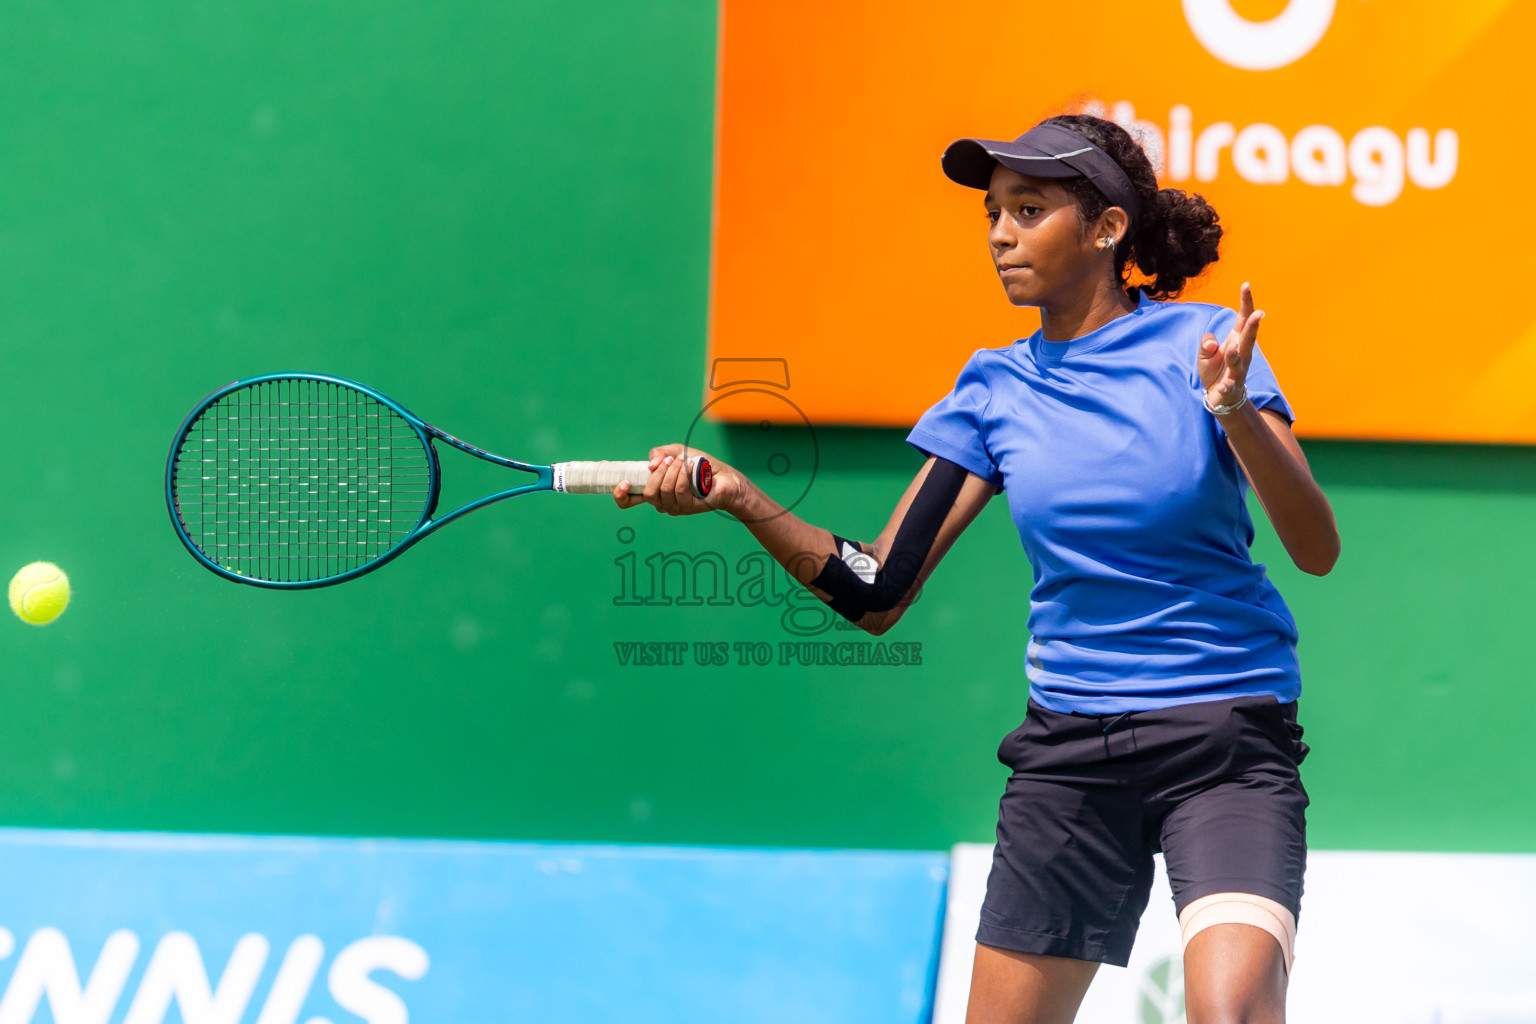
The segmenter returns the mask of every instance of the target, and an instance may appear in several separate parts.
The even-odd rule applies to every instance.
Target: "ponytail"
[[[1188,279],[1196,276],[1219,258],[1218,247],[1222,232],[1216,210],[1201,196],[1170,187],[1156,191],[1153,203],[1143,202],[1142,224],[1132,224],[1134,235],[1131,254],[1138,269],[1152,281],[1146,289],[1152,298],[1173,298],[1182,291]]]

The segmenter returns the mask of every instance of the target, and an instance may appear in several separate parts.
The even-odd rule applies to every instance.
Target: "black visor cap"
[[[1109,155],[1085,138],[1060,125],[1040,124],[1011,142],[980,139],[961,139],[951,144],[941,158],[945,175],[958,184],[982,190],[988,189],[994,168],[998,163],[1021,174],[1044,178],[1087,177],[1112,204],[1126,210],[1132,220],[1138,217],[1140,203],[1135,189],[1126,173]]]

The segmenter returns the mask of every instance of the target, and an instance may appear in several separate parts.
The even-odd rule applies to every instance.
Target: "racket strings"
[[[173,481],[176,511],[191,541],[211,562],[253,578],[279,582],[311,581],[338,575],[372,561],[402,541],[421,520],[431,499],[432,469],[426,448],[408,421],[364,392],[325,381],[290,379],[260,382],[229,393],[207,407],[189,428],[177,454]]]

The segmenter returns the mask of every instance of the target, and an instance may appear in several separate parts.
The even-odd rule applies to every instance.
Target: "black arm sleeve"
[[[942,523],[955,504],[968,471],[953,462],[937,457],[902,520],[885,563],[877,569],[872,582],[865,582],[843,559],[844,544],[859,547],[834,534],[835,552],[811,584],[829,595],[828,606],[849,621],[856,622],[869,612],[883,612],[895,607],[903,600],[915,581],[932,548]]]

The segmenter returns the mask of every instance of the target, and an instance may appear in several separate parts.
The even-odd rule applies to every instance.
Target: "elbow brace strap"
[[[954,505],[968,472],[961,466],[937,457],[901,521],[885,564],[875,569],[873,558],[855,544],[834,534],[835,551],[811,584],[829,595],[828,606],[847,620],[856,622],[869,612],[886,612],[902,602],[914,585],[944,521]]]

